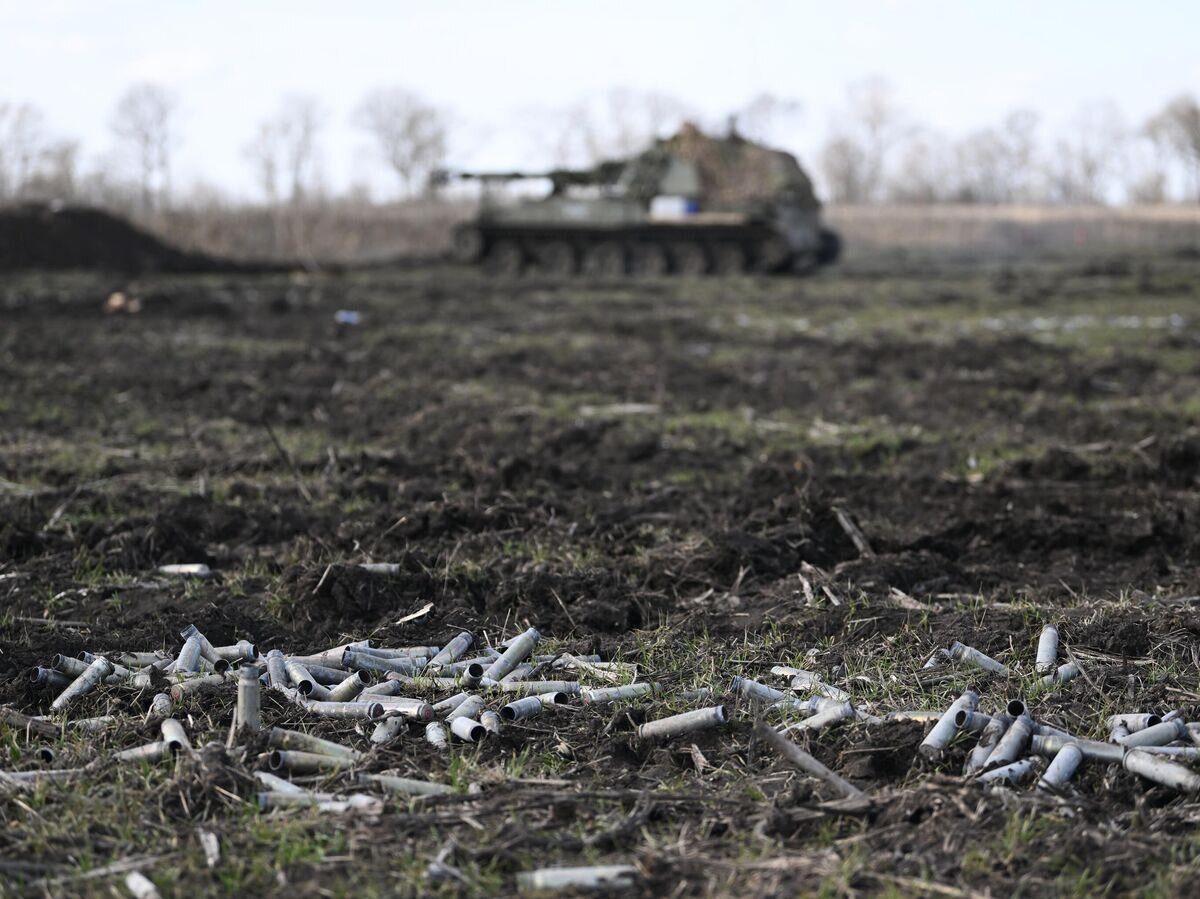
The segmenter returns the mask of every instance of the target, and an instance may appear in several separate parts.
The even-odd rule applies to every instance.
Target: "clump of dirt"
[[[648,601],[616,572],[599,568],[562,572],[540,564],[513,565],[501,564],[496,572],[438,572],[431,561],[415,550],[399,557],[395,574],[375,574],[353,565],[336,565],[299,571],[287,576],[284,592],[295,599],[293,624],[309,634],[384,627],[417,609],[431,596],[440,596],[437,621],[450,617],[461,624],[513,616],[515,620],[537,622],[540,627],[604,634],[622,634],[644,625]]]
[[[1135,611],[1114,616],[1110,609],[1090,614],[1083,620],[1069,625],[1066,629],[1067,635],[1073,644],[1097,649],[1114,655],[1131,657],[1145,655],[1151,649],[1151,620],[1144,614]]]
[[[180,756],[172,780],[160,788],[160,806],[170,818],[191,823],[205,819],[217,813],[231,811],[240,807],[242,802],[253,801],[256,788],[253,777],[233,761],[223,745],[213,741]]]
[[[1182,487],[1194,486],[1200,483],[1200,433],[1192,431],[1184,434],[1175,435],[1166,441],[1159,453],[1160,469],[1164,480],[1170,484]]]
[[[902,782],[908,775],[910,770],[917,761],[917,748],[924,737],[926,726],[920,722],[906,721],[894,721],[872,728],[869,732],[870,739],[859,745],[853,745],[844,749],[837,767],[843,775],[855,781],[865,781],[873,784]]]
[[[0,559],[6,559],[15,562],[21,562],[45,552],[48,541],[43,534],[12,522],[5,522],[0,528]]]
[[[883,554],[859,558],[840,563],[833,571],[835,579],[847,581],[857,588],[876,596],[887,596],[892,589],[919,596],[968,589],[970,585],[965,580],[963,574],[956,564],[939,553],[927,550],[917,550],[909,552]]]

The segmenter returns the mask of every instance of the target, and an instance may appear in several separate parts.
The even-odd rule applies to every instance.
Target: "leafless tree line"
[[[32,104],[0,101],[0,201],[51,197],[67,199],[83,196],[104,196],[111,186],[99,172],[82,175],[78,142],[51,136],[44,114]],[[171,168],[173,153],[181,142],[178,98],[162,86],[141,83],[128,89],[117,101],[109,121],[115,147],[101,168],[123,168],[129,175],[122,181],[143,211],[159,208],[172,199]],[[265,200],[272,204],[300,205],[323,192],[321,137],[330,117],[315,98],[298,95],[285,98],[276,112],[262,121],[243,150]],[[447,143],[447,115],[414,93],[400,88],[383,88],[370,92],[355,111],[351,121],[367,136],[377,154],[396,176],[403,194],[410,195],[420,190],[430,171],[444,161]]]
[[[847,102],[819,156],[819,166],[829,200],[846,203],[1038,203],[1093,204],[1112,202],[1161,203],[1171,199],[1168,187],[1172,170],[1183,173],[1184,187],[1177,198],[1200,201],[1200,104],[1195,96],[1181,94],[1143,124],[1128,126],[1113,103],[1100,101],[1083,105],[1062,135],[1047,145],[1041,139],[1039,114],[1028,109],[1011,112],[998,123],[953,140],[909,118],[888,81],[874,77],[850,87]]]
[[[851,86],[812,167],[828,200],[845,203],[1048,203],[1163,202],[1171,198],[1200,200],[1200,103],[1194,95],[1179,95],[1148,120],[1133,126],[1125,122],[1111,102],[1085,105],[1060,138],[1044,139],[1038,113],[1018,109],[992,126],[952,139],[911,118],[886,79],[872,78]],[[53,135],[42,112],[29,104],[0,102],[0,202],[24,199],[83,199],[150,216],[180,200],[172,178],[172,159],[182,141],[178,98],[158,85],[133,85],[116,103],[110,119],[114,153],[96,171],[83,171],[79,142]],[[546,165],[581,165],[633,153],[686,120],[702,119],[687,103],[666,94],[617,89],[561,109],[527,111],[518,123]],[[243,149],[263,199],[275,214],[278,246],[303,246],[304,211],[331,200],[322,169],[323,139],[331,114],[313,97],[292,96],[261,122]],[[394,174],[398,195],[410,198],[425,191],[430,173],[447,161],[451,116],[409,90],[398,87],[371,90],[348,119],[363,134],[375,156]],[[765,92],[731,113],[730,120],[747,137],[785,146],[798,130],[800,103]],[[189,202],[215,202],[217,194],[194,190]],[[1173,177],[1187,192],[1169,193]],[[725,129],[727,122],[708,122],[710,128]],[[109,172],[122,170],[129,176],[115,179]]]

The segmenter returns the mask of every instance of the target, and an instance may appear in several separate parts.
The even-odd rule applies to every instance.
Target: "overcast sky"
[[[810,157],[845,98],[846,85],[876,73],[891,80],[904,107],[915,118],[954,136],[997,121],[1014,107],[1038,109],[1050,133],[1062,127],[1083,102],[1111,98],[1129,122],[1138,122],[1182,90],[1200,92],[1200,2],[1151,0],[1006,0],[1002,2],[862,0],[772,2],[768,0],[469,0],[364,2],[124,0],[0,0],[0,100],[29,101],[44,109],[55,132],[81,140],[94,163],[113,145],[109,127],[111,107],[130,82],[151,80],[168,86],[180,100],[182,142],[176,155],[177,185],[202,177],[236,191],[250,193],[254,184],[242,150],[259,121],[272,113],[285,93],[316,95],[328,111],[325,176],[334,188],[376,176],[348,117],[364,91],[379,85],[405,85],[456,114],[454,162],[472,165],[538,165],[515,125],[535,107],[554,108],[617,86],[674,94],[714,120],[763,91],[799,100],[803,108],[788,142]]]

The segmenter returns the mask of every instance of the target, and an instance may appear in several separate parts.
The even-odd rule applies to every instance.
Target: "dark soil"
[[[1045,620],[1100,673],[1045,700],[1047,716],[1087,731],[1099,726],[1097,688],[1113,702],[1192,706],[1200,625],[1200,263],[1150,258],[1129,269],[1047,263],[968,272],[825,273],[815,280],[582,284],[532,280],[507,284],[448,269],[322,277],[10,277],[0,289],[0,699],[32,714],[48,701],[25,685],[21,672],[61,651],[173,647],[190,621],[218,644],[249,636],[261,645],[309,651],[358,636],[397,646],[442,641],[460,627],[491,635],[534,624],[548,636],[609,657],[707,645],[732,675],[815,653],[830,678],[859,676],[934,708],[948,695],[919,687],[916,674],[930,649],[957,639],[994,654],[1028,656]],[[857,726],[810,743],[813,754],[877,795],[869,817],[827,809],[811,781],[792,777],[751,739],[749,709],[727,730],[646,752],[629,745],[630,722],[656,708],[606,718],[563,716],[485,745],[476,761],[487,769],[530,747],[546,758],[566,747],[560,771],[578,793],[493,783],[481,837],[439,805],[384,817],[388,835],[437,833],[462,845],[458,860],[510,890],[514,852],[558,864],[635,859],[646,873],[646,895],[902,894],[991,895],[1135,894],[1152,880],[1158,895],[1186,895],[1195,875],[1198,806],[1125,776],[1088,771],[1074,800],[985,792],[956,778],[962,754],[935,771],[915,757],[922,725]],[[82,266],[101,251],[131,269],[170,271],[181,259],[132,230],[102,250],[64,230]],[[280,863],[301,893],[358,882],[345,863]],[[415,736],[375,765],[444,776],[447,762]],[[354,823],[351,839],[361,870],[387,873],[390,862],[367,821]],[[218,574],[187,585],[154,574],[159,564],[204,561]],[[103,299],[114,288],[143,300],[140,314],[104,316]],[[1088,334],[1030,323],[1086,314],[1098,322]],[[527,810],[503,840],[490,829],[506,805]],[[220,883],[204,870],[181,874],[180,888],[214,891]],[[41,260],[28,244],[0,255],[0,270]],[[368,559],[398,563],[397,576],[371,576],[355,566]],[[360,310],[361,325],[335,324],[336,309]],[[839,511],[863,532],[866,553],[839,522]],[[92,227],[56,213],[46,228]],[[189,813],[170,807],[167,826],[184,828]],[[1181,324],[1131,326],[1175,314]]]
[[[182,251],[124,220],[102,210],[84,207],[61,207],[38,204],[0,208],[0,272],[23,271],[96,270],[123,273],[231,271],[242,268],[206,255]]]

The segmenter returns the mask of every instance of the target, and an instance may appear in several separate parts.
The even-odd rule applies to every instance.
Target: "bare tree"
[[[999,127],[983,129],[967,136],[956,148],[956,178],[955,199],[964,202],[999,204],[1031,199],[1038,118],[1033,112],[1021,110],[1009,114]]]
[[[659,92],[644,92],[637,97],[637,103],[640,108],[646,136],[651,140],[667,137],[677,132],[684,122],[696,116],[696,111],[691,105],[677,97]],[[640,144],[633,148],[634,152],[644,148],[644,144]]]
[[[529,155],[539,160],[539,165],[549,168],[564,168],[590,162],[589,137],[595,128],[586,104],[579,102],[570,106],[556,109],[547,107],[526,107],[518,115],[521,132],[529,145]]]
[[[295,95],[284,99],[277,114],[259,123],[254,138],[244,147],[244,154],[252,166],[260,188],[269,203],[287,202],[296,206],[318,192],[321,172],[319,137],[325,119],[319,104],[313,97]]]
[[[354,113],[353,122],[371,136],[380,155],[398,177],[405,195],[412,196],[415,186],[445,161],[447,132],[443,114],[416,94],[402,88],[378,88],[367,95]]]
[[[1175,155],[1190,175],[1195,199],[1200,202],[1200,103],[1193,95],[1181,95],[1173,100],[1148,122],[1145,130],[1155,142]]]
[[[627,156],[639,151],[655,136],[653,127],[640,119],[639,96],[628,88],[615,88],[610,90],[599,105],[598,114],[594,120],[583,119],[592,123],[585,131],[589,154],[593,163],[610,157]]]
[[[1168,197],[1166,172],[1159,170],[1148,170],[1140,173],[1129,183],[1126,190],[1127,198],[1130,202],[1140,204],[1161,204],[1166,202]]]
[[[626,88],[614,88],[597,104],[595,117],[577,117],[585,126],[586,139],[591,163],[607,159],[628,157],[641,152],[652,142],[675,131],[689,115],[692,110],[682,101],[664,93],[636,91]]]
[[[47,144],[44,115],[35,107],[26,103],[13,104],[0,102],[0,199],[20,196],[25,190]]]
[[[111,130],[135,162],[143,211],[150,211],[169,196],[170,182],[170,155],[175,138],[176,103],[174,97],[164,88],[155,84],[145,83],[130,87],[118,100],[111,119]]]
[[[1174,154],[1171,148],[1163,143],[1160,135],[1154,135],[1148,127],[1143,127],[1129,136],[1125,152],[1125,169],[1123,176],[1124,200],[1131,203],[1148,205],[1166,203],[1171,195],[1171,174]]]
[[[528,122],[526,133],[533,135],[537,154],[546,157],[550,166],[565,167],[594,164],[607,160],[631,156],[644,150],[656,139],[666,137],[675,132],[684,121],[694,117],[694,111],[682,101],[667,94],[635,91],[627,88],[615,88],[606,94],[583,99],[565,108],[527,110],[522,117]]]
[[[1036,112],[1026,109],[1018,109],[1008,114],[1001,125],[1006,149],[1008,201],[1028,201],[1033,199],[1037,190],[1036,179],[1037,168],[1039,116]]]
[[[843,134],[835,134],[825,144],[821,152],[820,163],[830,201],[845,203],[861,203],[870,200],[874,185],[874,175],[871,162],[862,144],[853,138]]]
[[[997,129],[987,128],[968,135],[955,147],[955,199],[961,202],[995,204],[1006,202],[1010,199],[1011,187],[1008,177],[1007,155],[1003,137]]]
[[[1070,136],[1058,139],[1054,153],[1045,166],[1050,199],[1057,202],[1099,204],[1106,202],[1121,165],[1121,155],[1126,138],[1126,132],[1118,110],[1110,101],[1086,104],[1080,110],[1070,128]]]
[[[868,163],[868,199],[877,199],[887,174],[887,164],[890,153],[911,129],[904,114],[899,108],[892,85],[881,76],[873,76],[852,86],[849,90],[851,120],[855,125],[863,141]]]
[[[37,165],[25,184],[23,191],[34,198],[63,200],[76,197],[79,192],[79,143],[71,140],[58,140],[48,144],[39,152]]]
[[[253,168],[255,179],[268,204],[274,206],[278,205],[282,199],[281,176],[285,164],[282,132],[276,120],[272,119],[259,123],[253,139],[245,145],[243,153]]]
[[[780,97],[766,91],[757,95],[732,114],[736,129],[740,133],[751,139],[759,142],[768,143],[778,140],[778,132],[785,123],[797,119],[802,112],[802,105],[798,100]]]
[[[260,123],[254,137],[246,146],[244,151],[272,211],[272,223],[276,252],[287,250],[304,255],[309,252],[316,213],[312,206],[321,193],[321,162],[319,137],[325,119],[318,102],[312,97],[295,95],[285,98],[276,115]]]
[[[276,124],[279,131],[285,165],[285,174],[289,188],[291,203],[297,204],[318,193],[321,174],[319,137],[325,118],[319,103],[315,98],[303,95],[294,95],[284,99]]]
[[[266,201],[270,214],[271,241],[274,254],[279,255],[285,252],[285,239],[288,217],[284,204],[282,177],[285,166],[284,136],[277,120],[273,118],[259,123],[251,141],[246,144],[243,151],[253,170],[255,179]]]
[[[851,85],[848,89],[848,108],[835,122],[834,133],[822,152],[822,163],[832,196],[848,202],[867,202],[881,199],[888,174],[888,160],[898,143],[913,131],[907,118],[898,106],[892,86],[885,78],[875,76]]]
[[[942,202],[950,198],[955,189],[951,174],[953,166],[950,160],[951,152],[946,140],[935,133],[924,131],[913,136],[901,148],[898,165],[889,183],[887,194],[890,200],[905,203],[928,204]]]

